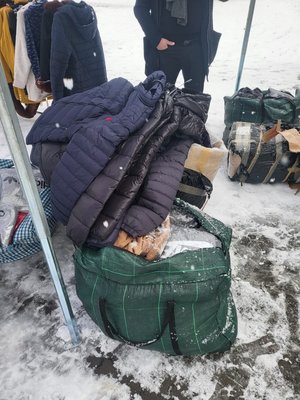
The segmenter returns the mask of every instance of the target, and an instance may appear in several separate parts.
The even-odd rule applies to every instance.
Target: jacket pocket
[[[216,55],[218,47],[219,41],[220,41],[221,33],[217,32],[213,30],[211,33],[209,41],[209,42],[208,62],[209,66],[213,61]]]

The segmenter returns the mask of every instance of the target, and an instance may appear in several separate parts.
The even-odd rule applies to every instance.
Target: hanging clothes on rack
[[[40,49],[40,70],[41,78],[37,82],[37,86],[42,89],[49,91],[52,91],[51,87],[50,74],[50,65],[51,43],[51,34],[54,15],[58,8],[62,7],[68,1],[64,1],[52,0],[54,1],[44,3],[44,11],[42,17],[41,26]]]
[[[70,1],[55,12],[53,20],[51,38],[50,69],[50,76],[53,98],[56,100],[98,86],[107,81],[106,67],[100,35],[97,25],[97,19],[93,8],[83,1],[79,3]]]
[[[38,88],[36,84],[36,80],[32,70],[32,65],[29,58],[27,50],[25,34],[25,21],[24,16],[27,10],[31,6],[30,2],[17,11],[17,17],[16,42],[15,48],[14,79],[13,86],[20,88],[26,88],[28,95],[28,97],[30,100],[39,102],[51,94],[42,90]]]
[[[11,10],[8,15],[8,19],[10,34],[14,45],[15,47],[16,31],[16,16],[17,8],[15,8]],[[21,5],[20,7],[22,7]]]
[[[42,16],[44,9],[44,4],[47,0],[38,0],[31,3],[29,7],[25,11],[24,15],[25,25],[25,31],[26,45],[29,58],[32,66],[32,70],[34,74],[36,79],[40,79],[40,62],[39,58],[40,50],[40,40],[41,24]]]
[[[11,11],[11,6],[6,6],[1,8],[0,9],[0,56],[1,60],[4,70],[6,78],[10,91],[16,112],[21,116],[28,118],[32,118],[36,113],[39,103],[34,102],[29,100],[27,95],[24,89],[13,88],[12,84],[14,79],[14,68],[15,50],[13,42],[11,36],[9,28],[9,23],[8,16]],[[14,0],[14,4],[26,4],[28,0]],[[25,109],[22,104],[23,103],[27,105]]]
[[[14,47],[9,28],[8,15],[12,10],[10,6],[5,6],[0,9],[0,55],[1,59],[4,69],[6,78],[8,83],[13,83],[14,67]],[[28,102],[28,99],[24,91],[15,90],[15,94],[17,99],[23,102]]]

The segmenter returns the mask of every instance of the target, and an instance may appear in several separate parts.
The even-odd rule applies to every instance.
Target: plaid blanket
[[[34,225],[30,214],[29,213],[19,226],[14,235],[13,240],[11,245],[4,247],[0,247],[0,263],[8,263],[33,255],[41,250],[41,246],[40,241],[34,227]],[[56,226],[56,221],[53,215],[50,200],[50,188],[45,188],[39,193],[44,210],[51,234],[53,233]],[[10,168],[14,166],[12,160],[0,160],[0,169],[5,168]]]

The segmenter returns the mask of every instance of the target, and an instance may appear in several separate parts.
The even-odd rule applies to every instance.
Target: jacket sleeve
[[[184,168],[184,163],[187,157],[188,152],[193,140],[190,138],[178,138],[174,137],[170,141],[164,151],[157,154],[157,158],[152,161],[147,174],[135,203],[127,211],[122,223],[122,229],[134,237],[143,236],[155,229],[165,220],[170,211],[178,189],[179,184],[181,180]]]
[[[27,48],[28,56],[30,60],[33,72],[36,79],[40,78],[39,52],[39,45],[37,45],[39,38],[39,15],[37,9],[33,9],[27,8],[24,14],[26,43]]]
[[[41,30],[40,53],[40,63],[41,79],[45,81],[50,79],[50,60],[51,38],[51,34],[53,18],[53,12],[45,10],[42,16],[41,26]]]
[[[134,9],[134,13],[140,25],[146,36],[152,43],[156,47],[160,41],[162,37],[162,35],[156,23],[152,14],[153,10],[151,6],[152,0],[137,0]]]
[[[50,66],[50,77],[52,92],[54,100],[57,100],[64,97],[64,80],[66,71],[68,67],[71,54],[71,49],[68,38],[66,36],[64,25],[64,21],[61,20],[60,16],[57,12],[54,16],[53,20],[51,38]]]

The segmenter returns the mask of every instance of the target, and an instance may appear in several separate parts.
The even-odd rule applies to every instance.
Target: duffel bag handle
[[[143,347],[154,343],[161,339],[164,333],[167,326],[169,325],[170,334],[170,338],[172,345],[174,353],[178,355],[182,355],[182,354],[179,348],[175,322],[175,314],[174,310],[175,306],[175,301],[167,301],[167,307],[164,318],[160,333],[154,338],[141,342],[132,341],[119,334],[108,319],[106,311],[106,299],[100,297],[99,302],[99,307],[102,320],[104,325],[105,331],[108,336],[113,339],[117,338],[127,344],[137,347]]]
[[[224,254],[228,253],[231,241],[232,231],[230,227],[225,225],[224,223],[206,214],[202,211],[198,210],[190,205],[186,202],[176,197],[174,203],[190,213],[192,216],[196,217],[201,224],[204,229],[215,236],[221,241]]]

